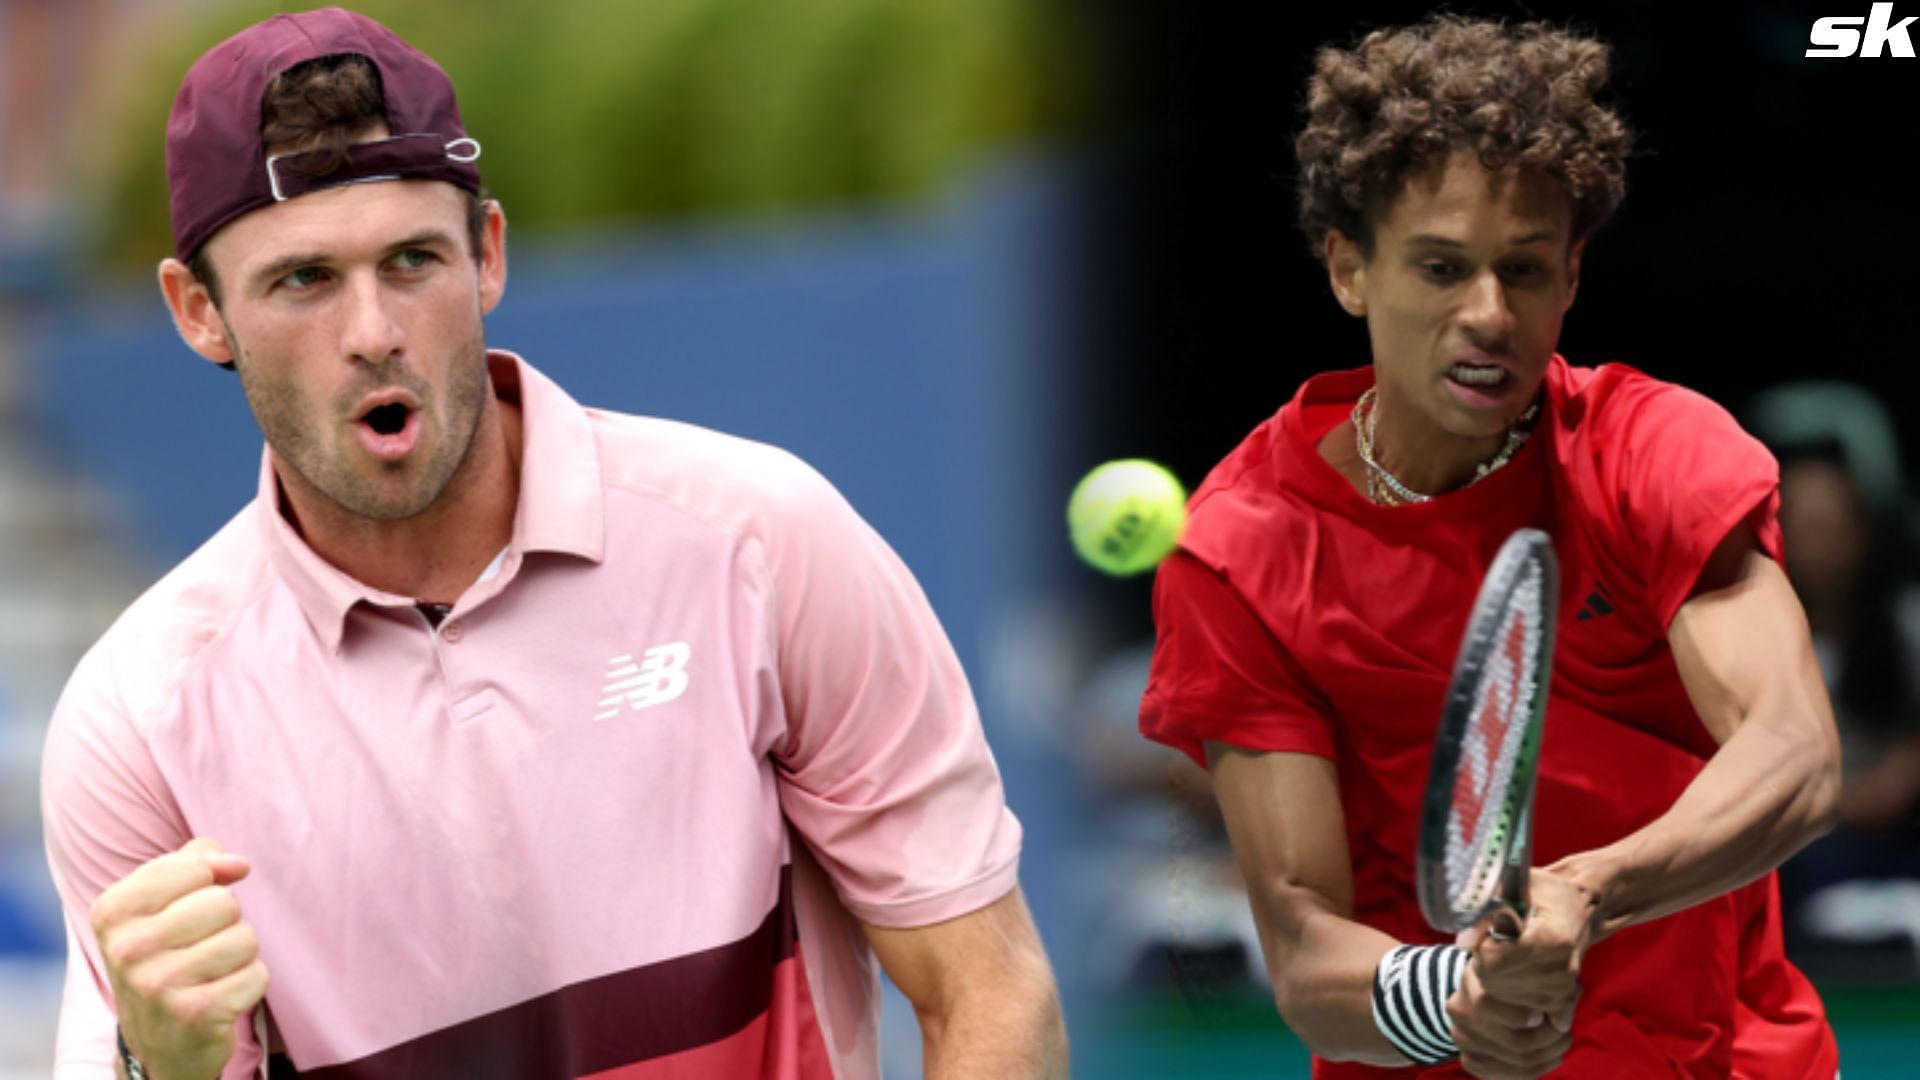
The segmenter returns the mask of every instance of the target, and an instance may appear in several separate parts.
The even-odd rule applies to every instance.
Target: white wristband
[[[1458,1054],[1444,1006],[1461,981],[1470,954],[1453,945],[1401,946],[1385,954],[1376,971],[1373,989],[1373,1014],[1377,1027],[1393,1046],[1415,1064],[1432,1065],[1449,1061]]]

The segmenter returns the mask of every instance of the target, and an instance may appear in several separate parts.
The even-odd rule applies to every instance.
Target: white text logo
[[[1889,2],[1873,3],[1869,17],[1827,17],[1816,20],[1809,36],[1810,44],[1828,47],[1806,49],[1805,57],[1849,57],[1878,58],[1884,49],[1893,57],[1914,58],[1916,54],[1907,29],[1919,16],[1910,16],[1892,24],[1893,4]],[[1864,32],[1850,28],[1863,23],[1866,27]]]
[[[688,686],[688,675],[685,668],[690,656],[689,646],[684,642],[675,642],[646,649],[638,665],[631,654],[616,655],[609,662],[608,682],[602,691],[604,697],[597,703],[601,711],[593,719],[604,720],[618,716],[623,705],[636,710],[671,701],[680,696]]]

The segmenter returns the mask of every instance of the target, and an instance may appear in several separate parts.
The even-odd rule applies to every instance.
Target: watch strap
[[[127,1080],[150,1080],[144,1067],[131,1051],[124,1037],[124,1033],[116,1027],[116,1040],[122,1065],[127,1075]]]

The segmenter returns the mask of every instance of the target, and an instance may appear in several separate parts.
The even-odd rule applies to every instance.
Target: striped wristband
[[[1453,945],[1401,946],[1390,951],[1377,966],[1373,989],[1373,1014],[1377,1027],[1393,1046],[1414,1063],[1427,1066],[1446,1062],[1459,1054],[1443,1006],[1462,980],[1469,953]]]

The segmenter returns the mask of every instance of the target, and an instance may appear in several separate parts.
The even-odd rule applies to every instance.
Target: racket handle
[[[1494,940],[1511,941],[1519,937],[1523,928],[1523,916],[1518,910],[1503,904],[1490,918],[1488,925],[1488,933]]]
[[[1497,892],[1499,903],[1489,928],[1490,934],[1498,940],[1514,940],[1521,933],[1529,911],[1531,793],[1521,815],[1513,846],[1506,863],[1502,868]]]

